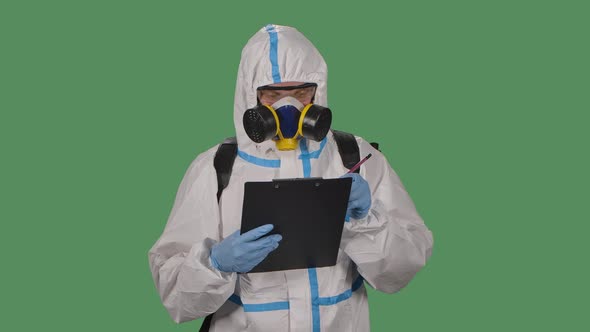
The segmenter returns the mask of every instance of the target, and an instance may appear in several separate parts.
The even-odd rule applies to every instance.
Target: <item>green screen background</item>
[[[589,8],[586,1],[235,1],[1,1],[0,6],[1,251],[1,331],[197,331],[200,320],[178,325],[172,322],[160,302],[149,273],[147,253],[163,229],[184,171],[197,155],[233,133],[233,95],[241,49],[251,35],[268,23],[295,26],[321,51],[329,67],[329,101],[335,117],[333,126],[377,142],[403,181],[435,239],[433,257],[407,288],[392,296],[369,290],[372,331],[575,331],[588,326],[588,206]]]

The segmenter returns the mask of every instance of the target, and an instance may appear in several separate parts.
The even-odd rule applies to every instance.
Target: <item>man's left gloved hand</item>
[[[347,221],[349,216],[355,219],[361,219],[367,216],[368,213],[371,206],[371,194],[369,186],[366,180],[365,180],[357,173],[347,173],[340,178],[351,177],[352,179],[352,184],[351,191],[348,204],[347,213]]]

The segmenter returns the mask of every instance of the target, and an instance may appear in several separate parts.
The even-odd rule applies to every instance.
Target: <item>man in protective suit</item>
[[[302,110],[305,105],[317,105],[318,114],[324,114],[327,104],[327,66],[317,49],[296,29],[284,26],[268,25],[257,32],[242,50],[235,95],[234,118],[238,150],[229,181],[218,201],[217,192],[218,186],[214,158],[219,146],[213,147],[200,155],[192,162],[179,187],[172,211],[162,235],[149,252],[150,267],[163,304],[175,322],[183,322],[209,316],[206,323],[210,331],[370,331],[369,314],[365,282],[375,289],[392,294],[403,288],[425,264],[431,254],[433,239],[398,177],[382,154],[360,137],[356,137],[361,156],[372,154],[372,159],[364,163],[359,174],[348,174],[354,178],[336,266],[269,272],[247,273],[280,244],[281,235],[268,235],[273,225],[266,225],[240,235],[240,229],[244,184],[248,181],[270,181],[274,179],[310,177],[337,178],[348,171],[340,156],[333,132],[321,129],[318,137],[298,134],[279,149],[279,137],[258,137],[247,127],[244,114],[262,106],[272,111],[284,135],[290,129],[283,126],[295,112],[278,110],[285,105]]]

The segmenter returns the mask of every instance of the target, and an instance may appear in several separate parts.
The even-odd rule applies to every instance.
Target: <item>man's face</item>
[[[315,94],[316,86],[311,86],[302,88],[290,90],[270,90],[262,89],[257,91],[258,97],[261,104],[270,106],[279,100],[287,96],[293,97],[297,99],[304,105],[312,103],[313,98]],[[298,86],[304,84],[303,82],[283,82],[270,85],[268,86],[272,87],[287,87]]]

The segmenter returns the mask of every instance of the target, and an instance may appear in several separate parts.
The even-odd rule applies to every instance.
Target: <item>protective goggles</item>
[[[258,104],[270,105],[287,96],[294,97],[304,104],[313,103],[317,86],[315,83],[305,83],[300,85],[294,86],[262,86],[257,89]]]

